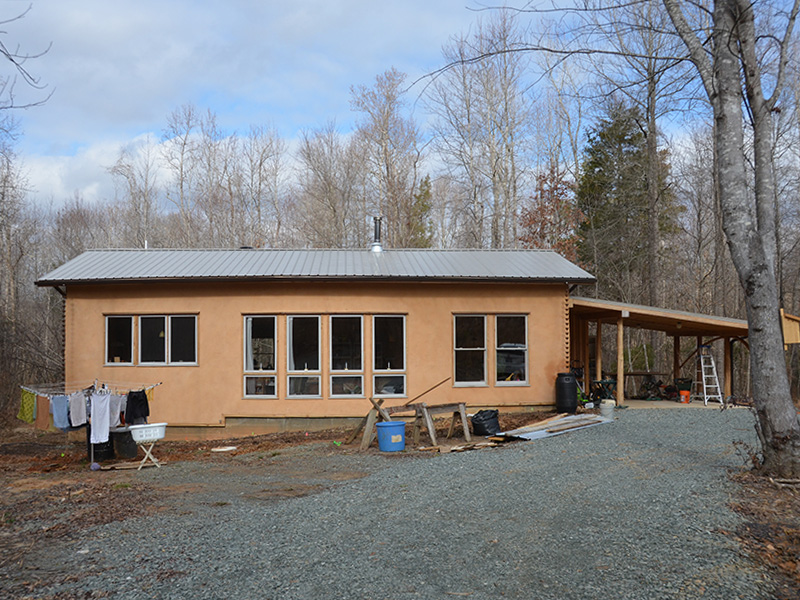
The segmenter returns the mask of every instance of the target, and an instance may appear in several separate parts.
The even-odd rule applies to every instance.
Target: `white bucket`
[[[600,404],[600,413],[602,417],[607,418],[614,419],[614,412],[615,402],[612,400],[602,400]]]

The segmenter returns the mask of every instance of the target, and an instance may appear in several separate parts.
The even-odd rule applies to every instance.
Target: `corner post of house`
[[[624,403],[624,388],[625,384],[624,373],[624,317],[629,315],[627,311],[623,311],[617,321],[617,373],[616,396],[616,405],[619,406]]]
[[[602,372],[603,374],[602,345],[602,324],[599,319],[596,324],[595,351],[595,380],[598,381],[603,379]]]
[[[680,375],[680,336],[674,334],[673,339],[673,365],[672,369],[673,375],[673,379],[677,379]]]
[[[732,342],[731,338],[727,337],[724,340],[724,355],[723,388],[724,398],[729,398],[733,395],[732,374],[733,369],[732,352]]]

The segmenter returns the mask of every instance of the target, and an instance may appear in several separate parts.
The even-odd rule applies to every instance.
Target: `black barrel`
[[[577,382],[575,376],[570,373],[558,373],[556,383],[556,408],[559,413],[575,413],[577,409]]]
[[[90,440],[91,432],[91,425],[87,425],[86,430],[87,456],[88,459],[98,463],[107,460],[113,460],[115,457],[113,442],[110,435],[107,442],[104,443],[92,444]]]

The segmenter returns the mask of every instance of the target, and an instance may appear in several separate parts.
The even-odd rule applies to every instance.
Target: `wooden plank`
[[[508,435],[512,436],[539,430],[544,429],[551,425],[553,422],[558,421],[568,416],[568,413],[561,413],[538,422],[512,430],[508,432],[503,432],[503,435]]]
[[[383,401],[382,399],[376,402],[374,398],[370,398],[370,402],[372,403],[374,407],[380,414],[384,421],[388,422],[392,420],[389,414],[382,406]]]
[[[101,470],[126,470],[139,469],[141,461],[137,460],[136,462],[131,462],[111,464],[112,465],[101,466]],[[144,468],[157,466],[155,463],[148,462],[141,466]],[[159,459],[158,463],[162,466],[168,463],[164,461]]]
[[[602,422],[600,419],[592,419],[594,420],[584,421],[582,420],[569,423],[546,430],[549,433],[556,433],[584,427]]]
[[[372,409],[368,414],[367,423],[364,429],[360,450],[364,451],[370,446],[373,436],[373,430],[377,421],[377,416],[378,414],[376,409]]]

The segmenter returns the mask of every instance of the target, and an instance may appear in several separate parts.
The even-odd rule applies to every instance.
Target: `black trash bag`
[[[474,435],[485,436],[497,434],[501,431],[498,418],[499,414],[499,410],[489,410],[485,409],[478,412],[471,417]]]

